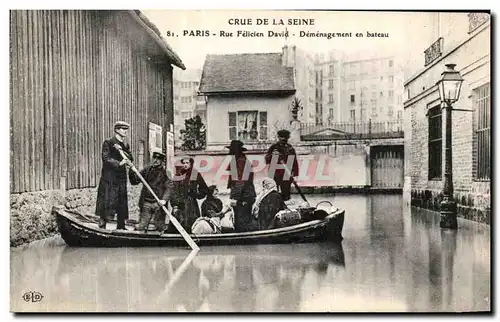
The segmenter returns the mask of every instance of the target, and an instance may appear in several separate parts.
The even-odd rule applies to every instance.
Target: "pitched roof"
[[[170,61],[176,66],[184,70],[186,69],[182,61],[175,51],[173,50],[164,38],[158,28],[139,10],[129,10],[129,12],[146,30],[152,38],[153,38],[166,54]]]
[[[204,65],[200,85],[200,92],[208,95],[219,93],[230,93],[253,92],[263,93],[270,92],[287,92],[294,93],[295,91],[293,68],[283,66],[281,53],[248,53],[246,54],[207,55]]]

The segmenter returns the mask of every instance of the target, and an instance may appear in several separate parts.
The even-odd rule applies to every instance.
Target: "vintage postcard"
[[[10,312],[491,312],[491,42],[490,11],[445,11],[157,10],[10,10]]]

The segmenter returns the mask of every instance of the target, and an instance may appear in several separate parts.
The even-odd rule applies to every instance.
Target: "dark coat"
[[[242,201],[248,201],[253,202],[256,196],[256,194],[253,179],[254,181],[254,173],[252,167],[251,161],[248,160],[245,155],[241,155],[235,158],[237,168],[234,172],[231,168],[231,164],[225,169],[231,172],[228,178],[227,188],[230,189],[230,198],[235,200]],[[243,178],[245,174],[249,174],[247,178]],[[232,176],[231,174],[237,174],[237,176]]]
[[[279,153],[278,164],[282,162],[285,166],[287,164],[289,157],[293,156],[294,159],[292,164],[292,168],[289,169],[294,177],[299,176],[299,169],[297,157],[295,149],[289,144],[281,142],[277,142],[272,145],[268,150],[265,157],[266,164],[270,164],[272,159],[272,154],[273,150],[277,149]],[[274,178],[278,177],[283,178],[285,175],[285,169],[276,169],[274,176]]]
[[[140,171],[141,176],[144,178],[155,194],[160,200],[164,200],[168,202],[173,188],[173,183],[169,176],[163,167],[149,165]],[[139,208],[141,212],[145,201],[150,202],[156,202],[155,198],[145,186],[143,186],[139,199]],[[135,172],[131,171],[129,173],[129,180],[132,185],[136,185],[142,183],[138,175]]]
[[[183,180],[173,180],[173,188],[170,200],[172,207],[178,206],[179,212],[173,214],[187,232],[191,232],[191,228],[197,218],[201,217],[200,209],[197,200],[205,198],[209,192],[207,184],[200,173],[195,170],[193,175],[190,170],[185,176]],[[177,173],[177,177],[181,174]]]
[[[134,161],[131,153],[129,144],[124,143],[120,141],[115,137],[104,141],[102,147],[102,159],[103,165],[98,189],[96,205],[96,215],[104,219],[108,219],[113,216],[113,211],[117,211],[118,219],[128,219],[127,175],[127,170],[125,166],[118,165],[122,159],[120,152],[113,146],[118,143],[131,161]]]
[[[259,229],[262,230],[272,228],[273,220],[275,216],[278,212],[287,208],[285,204],[284,200],[281,194],[277,191],[273,191],[266,195],[262,200],[259,206],[258,219],[259,225]]]

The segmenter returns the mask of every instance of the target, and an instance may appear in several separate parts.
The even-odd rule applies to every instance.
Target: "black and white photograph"
[[[393,11],[226,9],[192,10],[154,9],[31,9],[9,9],[10,179],[10,229],[10,313],[176,313],[180,312],[269,313],[451,313],[492,312],[492,205],[491,10]]]

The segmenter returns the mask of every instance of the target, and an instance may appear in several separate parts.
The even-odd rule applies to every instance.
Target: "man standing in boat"
[[[146,187],[142,188],[139,200],[140,217],[138,226],[137,224],[134,230],[142,231],[146,230],[151,220],[154,218],[154,223],[157,231],[162,232],[166,229],[166,213],[160,208],[163,206],[169,201],[171,192],[173,187],[173,183],[166,168],[166,155],[160,152],[153,152],[153,163],[140,171],[141,176],[144,178],[154,192],[157,197],[160,198],[160,203],[157,203],[155,198]],[[136,185],[142,182],[137,174],[131,171],[129,174],[129,178],[131,185]]]
[[[129,144],[124,142],[129,130],[130,125],[123,121],[117,121],[114,126],[115,135],[111,138],[104,141],[102,147],[102,160],[103,162],[101,176],[98,188],[96,207],[96,215],[100,217],[99,228],[106,229],[106,222],[113,218],[116,211],[117,219],[117,229],[121,230],[125,230],[125,220],[129,218],[128,209],[127,182],[127,170],[132,164],[133,158],[131,153]],[[124,152],[127,158],[121,158],[120,149]]]
[[[273,144],[268,150],[265,157],[266,164],[270,165],[270,177],[273,178],[277,185],[284,200],[286,201],[290,200],[292,180],[299,174],[299,167],[296,153],[294,149],[288,142],[291,133],[287,130],[283,129],[277,132],[278,138],[278,142]],[[291,169],[289,166],[289,161],[293,161],[291,165]],[[276,167],[277,163],[281,168]],[[283,167],[289,167],[285,170]]]

